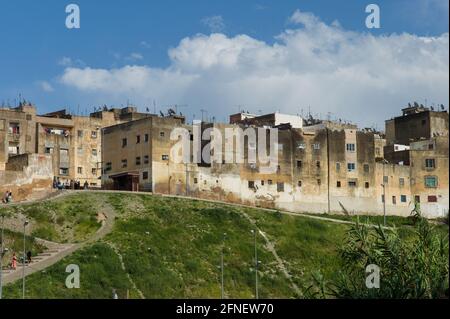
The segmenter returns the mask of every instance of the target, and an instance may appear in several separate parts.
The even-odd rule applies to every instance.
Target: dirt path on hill
[[[118,257],[120,261],[122,270],[125,272],[128,279],[131,284],[133,289],[137,291],[141,299],[145,299],[145,297],[141,290],[139,289],[133,280],[130,275],[126,270],[126,268],[125,264],[123,260],[123,257],[120,252],[118,248],[112,243],[107,241],[106,244],[111,247],[111,249],[115,252]]]
[[[75,244],[63,244],[52,242],[37,238],[35,240],[46,246],[47,250],[41,255],[47,255],[40,260],[25,267],[25,277],[36,272],[41,271],[53,265],[67,256],[84,247],[104,237],[112,231],[116,214],[112,206],[103,200],[98,207],[101,207],[100,211],[105,217],[102,222],[102,225],[92,237],[81,243]],[[3,278],[3,283],[7,284],[12,283],[22,278],[22,268],[18,267],[16,271],[5,271]],[[49,250],[57,250],[57,253],[48,253]],[[70,193],[58,195],[60,197],[69,195]],[[9,226],[5,225],[5,229]],[[10,229],[14,231],[16,229]]]
[[[61,250],[31,265],[26,267],[25,274],[26,276],[49,267],[71,254],[91,243],[103,238],[112,231],[116,214],[114,209],[104,198],[100,197],[101,201],[100,205],[101,209],[100,213],[105,217],[100,228],[90,239],[78,244],[62,244],[45,241],[41,239],[35,238],[39,241],[47,243],[47,247],[54,245],[60,245]],[[82,190],[78,191],[68,190],[49,193],[44,199],[14,203],[1,206],[4,207],[11,207],[53,200],[79,193],[87,192],[90,193],[106,193],[138,194],[150,196],[161,196],[171,198],[181,198],[228,205],[232,206],[257,209],[269,212],[279,212],[286,215],[314,219],[341,224],[355,224],[355,222],[311,215],[250,206],[239,204],[232,204],[219,201],[170,195],[155,195],[151,193],[145,192],[109,191],[90,191]],[[290,282],[293,290],[301,297],[301,292],[297,285],[293,282],[292,277],[289,273],[283,261],[279,256],[274,245],[263,231],[257,228],[255,221],[250,218],[247,214],[244,214],[249,221],[256,227],[266,243],[266,247],[273,255],[276,260],[279,267],[285,276]],[[21,270],[19,269],[4,275],[3,280],[4,283],[11,283],[21,278],[22,274]],[[5,223],[5,228],[14,231],[21,231],[22,227],[22,223],[19,219],[15,218],[15,222],[9,223]],[[144,297],[141,291],[135,287],[141,297]],[[377,225],[371,224],[365,224],[371,227],[378,227]],[[129,277],[130,281],[134,287],[136,286]],[[118,255],[123,263],[120,253]],[[392,228],[386,226],[382,228]]]
[[[256,221],[249,216],[248,214],[244,213],[243,214],[248,221],[258,230],[258,232],[264,240],[266,245],[265,246],[268,251],[271,252],[275,259],[277,263],[279,268],[282,272],[291,285],[291,287],[297,295],[299,297],[303,296],[302,295],[301,291],[299,288],[295,283],[292,278],[292,277],[289,272],[285,265],[284,260],[280,258],[276,250],[275,245],[268,237],[257,225]]]

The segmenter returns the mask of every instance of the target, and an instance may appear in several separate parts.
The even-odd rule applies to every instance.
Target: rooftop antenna
[[[185,104],[183,105],[178,105],[176,104],[174,105],[176,114],[178,114],[178,108],[182,108],[187,107],[189,106]]]
[[[202,114],[202,123],[204,120],[204,115],[205,113],[208,114],[208,111],[203,109],[200,110]]]
[[[156,114],[156,104],[155,100],[153,100],[154,114]]]

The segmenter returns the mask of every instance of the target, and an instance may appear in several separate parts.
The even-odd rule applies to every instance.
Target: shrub
[[[434,227],[430,225],[428,221],[420,216],[416,216],[416,221],[412,238],[402,239],[396,229],[385,229],[380,226],[373,228],[357,223],[353,225],[347,234],[346,242],[339,252],[343,263],[343,268],[338,279],[329,285],[329,295],[339,298],[393,298],[397,299],[414,298],[440,298],[448,294],[448,234],[445,238],[437,232]],[[380,269],[380,289],[369,289],[365,286],[366,268],[369,264],[376,264]]]

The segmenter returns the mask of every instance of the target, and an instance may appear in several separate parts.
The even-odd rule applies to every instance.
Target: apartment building
[[[103,172],[103,182],[104,188],[108,189],[142,191],[151,191],[166,194],[185,194],[186,165],[174,163],[170,160],[172,147],[177,143],[169,138],[174,127],[187,127],[183,116],[173,116],[161,117],[153,115],[145,118],[104,128],[102,132],[103,146],[102,152]]]
[[[64,110],[40,115],[36,115],[36,108],[28,103],[21,103],[17,108],[0,108],[0,170],[5,169],[10,158],[23,154],[47,154],[51,156],[53,175],[59,181],[68,184],[72,181],[78,181],[83,185],[86,181],[90,187],[101,187],[101,174],[102,170],[101,153],[101,128],[115,124],[146,117],[146,113],[138,113],[136,107],[128,107],[120,109],[114,108],[104,108],[87,116],[78,116],[69,114]]]
[[[181,195],[301,212],[340,212],[364,214],[381,214],[386,209],[387,214],[408,215],[413,210],[410,166],[383,162],[383,148],[386,142],[382,134],[369,130],[360,130],[353,125],[341,125],[329,122],[309,127],[295,128],[288,123],[277,124],[266,122],[260,127],[260,122],[236,121],[237,115],[233,115],[230,124],[220,123],[201,123],[187,126],[181,118],[153,116],[149,118],[117,125],[103,129],[103,161],[105,165],[103,175],[104,185],[111,189],[143,190],[157,193]],[[171,152],[178,139],[170,139],[170,133],[178,126],[189,130],[190,140],[189,148],[192,152],[196,144],[203,154],[209,154],[213,160],[196,162],[192,160],[194,151],[190,155],[191,161],[184,163],[175,162]],[[265,137],[266,152],[273,146],[277,157],[276,168],[270,171],[261,169],[268,166],[257,157],[255,161],[251,160],[252,152],[259,154],[259,139],[263,137],[259,133],[252,137],[246,133],[247,129],[263,130]],[[236,161],[239,151],[238,135],[227,136],[227,130],[244,132],[242,162]],[[269,142],[270,128],[278,130],[276,143]],[[221,139],[217,143],[215,132],[209,139],[206,130],[214,130]],[[231,163],[225,159],[230,155],[235,161]],[[226,147],[230,141],[233,147]],[[196,127],[200,132],[196,136]],[[199,140],[198,136],[205,137]]]

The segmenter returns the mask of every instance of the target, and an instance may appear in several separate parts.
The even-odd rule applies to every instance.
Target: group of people
[[[11,190],[7,190],[4,195],[2,199],[2,203],[7,204],[12,202],[12,198],[13,199]]]
[[[18,260],[15,252],[14,252],[12,257],[11,264],[11,269],[16,270],[17,268],[17,262]],[[32,260],[32,255],[31,251],[28,251],[26,255],[26,263],[30,264]]]
[[[81,184],[81,182],[72,180],[64,182],[61,182],[59,178],[55,178],[53,182],[53,188],[61,190],[66,189],[73,189],[77,190],[82,189],[88,189],[89,185],[87,181],[86,180],[82,187]]]

